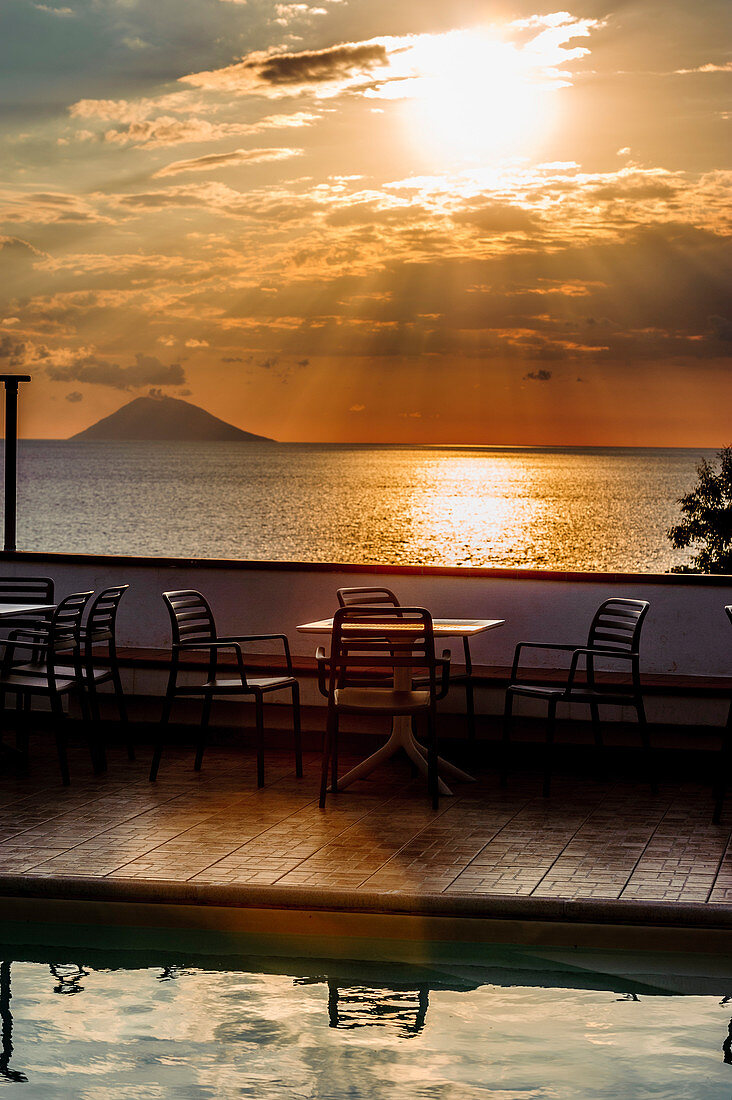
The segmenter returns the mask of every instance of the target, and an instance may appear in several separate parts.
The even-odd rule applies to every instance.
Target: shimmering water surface
[[[0,974],[1,1024],[0,1091],[27,1098],[72,1097],[76,1100],[257,1097],[374,1100],[645,1100],[728,1100],[732,1087],[729,1045],[731,1006],[724,994],[728,978],[709,976],[715,967],[707,959],[701,979],[685,956],[678,975],[671,960],[651,968],[642,960],[615,955],[600,968],[581,953],[499,948],[492,962],[416,966],[281,958],[209,961],[161,951],[161,958],[111,955],[87,950],[4,948]]]
[[[714,452],[651,449],[509,450],[219,443],[174,444],[29,441],[21,444],[19,467],[18,547],[26,550],[269,560],[511,567],[580,570],[662,572],[689,555],[672,550],[665,531],[679,519],[677,499],[694,485],[699,457],[714,458]]]

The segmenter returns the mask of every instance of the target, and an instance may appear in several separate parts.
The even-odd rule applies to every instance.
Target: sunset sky
[[[150,390],[184,398],[243,428],[283,440],[496,444],[627,444],[717,446],[732,443],[732,282],[731,235],[732,3],[727,0],[621,0],[612,5],[582,0],[564,11],[519,0],[318,0],[289,3],[246,0],[4,0],[0,17],[0,112],[2,120],[0,371],[32,374],[21,396],[22,435],[64,438]]]

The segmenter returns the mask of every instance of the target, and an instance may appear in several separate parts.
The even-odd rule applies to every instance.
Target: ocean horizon
[[[614,572],[663,572],[688,560],[688,553],[673,550],[665,532],[680,518],[678,498],[693,487],[700,458],[714,459],[716,451],[698,448],[444,446],[357,443],[97,442],[78,440],[20,440],[18,462],[18,549],[28,551],[367,564],[456,566]]]

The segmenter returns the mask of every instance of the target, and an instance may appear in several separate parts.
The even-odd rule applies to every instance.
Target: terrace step
[[[715,677],[643,673],[641,677],[644,693],[661,695],[700,696],[712,698],[732,698],[732,677]],[[170,659],[170,651],[150,648],[121,647],[117,652],[122,667],[146,669],[168,669]],[[473,665],[473,678],[477,685],[504,687],[508,682],[511,669],[507,666]],[[259,672],[280,673],[285,671],[284,661],[278,656],[249,652],[246,656],[246,665]],[[562,684],[566,677],[566,669],[540,668],[531,671],[532,680],[548,684]],[[304,677],[316,677],[317,669],[314,658],[292,655],[294,675]],[[193,669],[206,669],[208,664],[204,651],[200,653],[181,653],[181,666]],[[604,684],[622,684],[628,682],[621,673],[597,672],[597,681]],[[236,667],[234,654],[223,654],[218,657],[222,667]],[[454,663],[453,669],[458,675],[464,671],[463,666]],[[577,676],[577,682],[582,682],[583,677]]]

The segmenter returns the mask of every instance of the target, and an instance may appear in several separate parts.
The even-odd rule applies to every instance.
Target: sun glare
[[[425,153],[437,158],[470,161],[490,155],[527,155],[537,145],[552,123],[556,99],[552,92],[562,81],[549,79],[540,59],[532,52],[478,30],[465,30],[420,40],[410,50],[410,61],[418,74],[408,81],[410,97],[404,105],[407,129]]]

